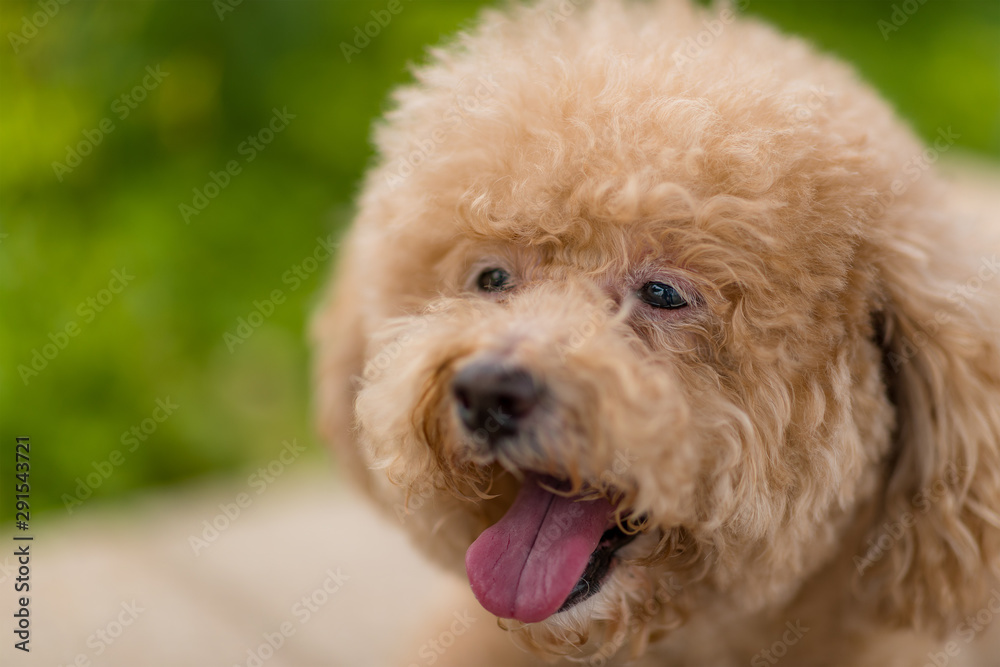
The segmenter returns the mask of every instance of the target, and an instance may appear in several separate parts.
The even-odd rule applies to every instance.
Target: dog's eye
[[[638,295],[643,302],[655,307],[665,309],[678,309],[688,305],[685,300],[673,286],[660,282],[648,282],[639,290]]]
[[[506,271],[499,268],[490,268],[483,271],[477,278],[477,286],[479,290],[486,292],[501,292],[510,289],[510,283],[511,275]]]

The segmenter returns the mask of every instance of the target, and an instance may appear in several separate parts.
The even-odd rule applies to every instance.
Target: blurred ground
[[[494,620],[470,599],[465,581],[432,568],[412,549],[397,526],[375,514],[364,500],[321,471],[292,475],[260,497],[196,557],[189,537],[247,488],[240,482],[215,482],[140,498],[126,507],[119,504],[90,507],[82,517],[49,524],[32,541],[32,649],[29,657],[12,650],[3,667],[406,667],[431,666],[447,649],[466,650],[471,637],[445,636],[453,614],[492,624]],[[997,667],[1000,627],[995,624],[961,655],[971,667]],[[13,576],[12,557],[0,561],[0,587],[7,591]],[[9,619],[13,612],[11,595],[1,595],[0,615]]]
[[[400,663],[391,658],[420,645],[435,607],[447,614],[447,602],[463,583],[447,577],[417,557],[399,530],[374,514],[367,504],[327,473],[315,471],[285,477],[254,500],[196,556],[189,540],[204,530],[203,520],[219,520],[220,504],[231,507],[248,488],[242,481],[210,483],[138,498],[128,505],[87,506],[70,519],[53,522],[36,531],[32,544],[32,633],[30,657],[4,647],[4,667],[95,665],[114,667],[199,667],[207,665],[257,667],[383,667]],[[13,556],[0,559],[0,617],[12,618]]]

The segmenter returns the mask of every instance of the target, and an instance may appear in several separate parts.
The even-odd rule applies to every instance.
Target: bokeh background
[[[2,430],[3,517],[11,516],[9,449],[15,435],[31,435],[34,516],[64,515],[67,496],[93,504],[127,501],[141,491],[216,476],[239,476],[275,458],[285,440],[305,445],[310,466],[331,465],[311,425],[306,324],[335,260],[323,257],[317,239],[337,238],[348,222],[360,175],[371,157],[369,128],[392,86],[409,78],[407,64],[422,60],[426,48],[469,21],[486,1],[400,0],[402,10],[348,61],[341,47],[388,5],[386,0],[48,0],[0,0],[0,361],[0,426]],[[960,135],[956,150],[1000,160],[1000,4],[993,0],[868,1],[864,0],[752,0],[746,9],[849,60],[927,139],[948,126]],[[197,215],[183,216],[180,205],[194,206],[196,194],[234,159],[241,169]],[[295,115],[250,162],[243,141],[267,127],[276,108]],[[243,342],[233,343],[239,323],[276,289],[285,297]],[[163,423],[153,421],[157,400],[179,405]],[[120,293],[112,293],[114,270],[134,276]],[[79,483],[96,472],[102,480],[85,499]],[[130,450],[129,429],[146,426],[146,439]],[[124,460],[104,476],[114,449]],[[61,335],[72,322],[79,326],[77,336]]]

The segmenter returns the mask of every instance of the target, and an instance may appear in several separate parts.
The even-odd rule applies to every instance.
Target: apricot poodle
[[[418,68],[374,133],[378,159],[366,177],[328,302],[317,317],[317,404],[324,435],[338,448],[342,465],[379,506],[402,523],[425,554],[464,578],[481,607],[500,620],[473,625],[474,638],[436,663],[506,667],[558,661],[692,667],[985,665],[974,648],[1000,603],[1000,274],[998,225],[960,213],[932,164],[956,139],[946,126],[927,148],[848,67],[726,6],[709,10],[674,1],[555,0],[491,10]]]

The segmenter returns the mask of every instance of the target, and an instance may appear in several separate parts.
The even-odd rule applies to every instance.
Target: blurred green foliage
[[[333,260],[302,264],[317,248],[317,239],[340,232],[349,219],[353,194],[370,155],[369,128],[394,84],[408,79],[406,65],[475,15],[482,2],[402,0],[402,10],[348,63],[341,49],[388,1],[168,0],[1,0],[0,5],[0,296],[0,406],[3,488],[8,488],[14,435],[32,436],[34,508],[53,510],[118,449],[124,461],[93,491],[93,498],[119,498],[128,492],[218,472],[253,468],[274,458],[286,438],[311,443],[305,465],[328,466],[312,434],[305,325]],[[927,138],[948,125],[961,135],[962,148],[1000,157],[1000,3],[927,0],[885,39],[877,21],[892,21],[893,2],[752,0],[747,9],[850,60]],[[227,337],[275,289],[284,298],[243,343]],[[178,206],[196,204],[194,189],[212,194],[210,171],[219,175],[233,159],[240,168],[198,214],[185,219]],[[296,117],[249,161],[246,141],[268,125],[276,108]],[[153,422],[157,399],[168,398],[180,406],[162,423]],[[108,289],[115,269],[135,276],[118,295]],[[93,144],[72,170],[54,169],[53,163],[75,164],[68,150]],[[133,449],[128,430],[157,427]],[[33,360],[47,367],[23,379]],[[146,67],[168,73],[157,84]],[[80,328],[74,337],[65,332],[72,322]]]

